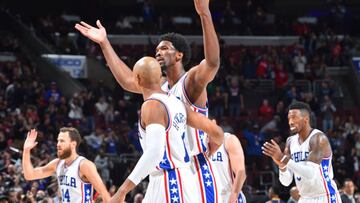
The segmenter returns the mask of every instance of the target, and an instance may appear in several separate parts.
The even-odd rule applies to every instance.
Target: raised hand
[[[105,29],[101,24],[99,20],[97,20],[96,23],[98,28],[92,26],[82,21],[81,20],[80,24],[76,23],[75,26],[76,29],[81,32],[84,36],[89,38],[91,40],[99,44],[103,42],[107,39],[107,34]]]
[[[209,6],[209,0],[194,0],[195,8],[197,12],[199,15],[208,14],[210,13]]]
[[[28,132],[27,137],[24,143],[23,150],[24,148],[24,152],[26,150],[30,151],[33,148],[39,143],[37,142],[36,141],[37,135],[37,131],[34,129],[33,129]]]

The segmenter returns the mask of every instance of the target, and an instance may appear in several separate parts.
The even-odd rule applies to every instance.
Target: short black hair
[[[166,33],[160,36],[159,41],[159,42],[163,41],[167,41],[171,42],[176,50],[183,53],[183,55],[182,62],[185,67],[189,62],[191,58],[191,49],[187,41],[183,35],[176,33],[172,32],[170,33]]]
[[[299,109],[297,110],[305,111],[303,110],[307,111],[308,115],[310,116],[311,114],[311,110],[310,106],[306,103],[298,101],[295,101],[291,103],[288,108],[289,111],[295,109]]]
[[[68,132],[69,136],[71,141],[75,141],[77,143],[76,146],[77,148],[80,144],[82,140],[81,137],[81,136],[79,132],[76,128],[70,127],[62,127],[61,129],[60,127],[60,132]]]
[[[279,186],[275,185],[273,185],[271,186],[273,193],[274,194],[279,195],[280,194],[280,190]]]
[[[343,182],[343,187],[344,187],[346,182],[353,182],[353,180],[349,178],[346,178]]]

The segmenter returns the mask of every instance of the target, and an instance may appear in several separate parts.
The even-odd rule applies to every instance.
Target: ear
[[[138,73],[135,77],[136,83],[138,86],[142,86],[140,85],[141,83],[141,79],[139,74]]]
[[[72,145],[74,149],[76,149],[77,143],[76,141],[71,141],[71,145]]]
[[[183,56],[183,53],[181,52],[177,52],[176,55],[176,60],[177,62],[182,60]]]

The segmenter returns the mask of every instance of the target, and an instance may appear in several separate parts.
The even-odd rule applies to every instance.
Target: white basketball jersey
[[[225,144],[222,144],[215,153],[212,154],[211,159],[212,165],[216,170],[215,179],[216,177],[216,182],[218,183],[223,202],[227,202],[231,192],[232,185],[234,180],[234,176],[231,165],[227,150],[226,151]],[[243,194],[240,194],[238,200],[239,203],[244,203],[246,202],[245,198]],[[228,133],[224,133],[224,139],[225,141],[229,135],[230,137],[230,134]]]
[[[338,192],[336,184],[333,179],[332,156],[331,156],[322,160],[319,166],[318,173],[313,179],[309,180],[302,177],[298,174],[294,173],[295,182],[300,194],[302,198],[312,198],[322,196],[328,196],[331,203],[336,202],[336,195]],[[309,144],[311,137],[321,131],[314,128],[307,139],[301,144],[299,144],[299,136],[298,134],[291,136],[289,141],[290,145],[291,159],[297,163],[304,164],[307,159],[309,155],[310,149],[310,144]]]
[[[82,181],[79,175],[80,165],[81,161],[86,158],[79,156],[67,167],[64,160],[60,160],[57,166],[56,173],[61,194],[61,198],[62,202],[81,203],[88,203],[93,202],[93,189],[92,184],[88,183]]]
[[[194,156],[206,151],[208,142],[206,133],[200,130],[187,126],[187,135],[185,138],[185,142],[187,146],[190,151],[190,156]],[[162,86],[162,90],[169,93],[173,95],[180,100],[185,103],[188,104],[193,111],[200,113],[206,116],[207,118],[208,114],[208,108],[202,108],[198,107],[191,103],[187,95],[185,88],[185,79],[187,76],[187,72],[178,80],[179,81],[170,88],[168,82],[166,81]]]
[[[169,124],[166,130],[166,140],[164,150],[163,160],[158,164],[157,169],[161,168],[166,170],[189,166],[190,160],[189,155],[184,142],[186,130],[186,123],[187,119],[186,110],[184,104],[180,101],[174,96],[170,94],[165,94],[155,93],[150,96],[147,100],[156,100],[162,103],[165,107],[168,114],[168,118]],[[140,136],[139,138],[141,146],[145,151],[146,135],[145,129],[141,126],[141,122],[139,122],[139,130]]]

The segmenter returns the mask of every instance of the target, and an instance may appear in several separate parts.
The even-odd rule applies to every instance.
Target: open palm
[[[27,137],[24,144],[24,150],[30,150],[36,146],[37,144],[36,140],[37,136],[37,131],[34,129],[32,129],[32,130],[28,132]]]
[[[80,24],[76,23],[75,28],[79,31],[86,37],[97,43],[101,43],[102,42],[106,39],[107,35],[105,28],[102,26],[99,20],[98,19],[96,23],[98,27],[98,28],[92,26],[82,21],[81,20]]]

